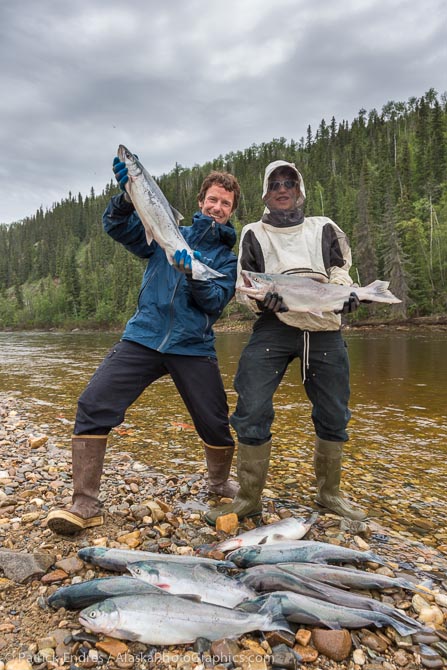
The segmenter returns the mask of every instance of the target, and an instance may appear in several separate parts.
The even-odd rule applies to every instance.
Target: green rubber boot
[[[271,449],[271,439],[269,441],[257,446],[243,444],[239,442],[237,458],[237,472],[240,488],[232,503],[227,504],[209,511],[204,515],[207,523],[214,526],[218,517],[235,512],[239,519],[249,516],[261,515],[262,509],[261,495],[266,481],[269,465]]]
[[[343,443],[340,443],[324,440],[317,436],[315,444],[314,461],[314,466],[317,482],[318,492],[316,500],[317,504],[330,510],[343,517],[355,520],[362,521],[367,517],[367,513],[357,506],[357,508],[344,497],[340,491],[341,469],[343,450]]]

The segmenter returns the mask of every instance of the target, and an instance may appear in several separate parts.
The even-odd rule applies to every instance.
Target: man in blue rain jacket
[[[237,259],[232,249],[236,241],[236,233],[229,220],[238,203],[240,190],[237,180],[229,173],[213,172],[205,178],[198,195],[199,211],[194,215],[192,225],[180,229],[195,257],[223,275],[203,281],[192,279],[192,260],[186,250],[178,250],[170,264],[163,249],[154,241],[148,244],[144,227],[123,187],[128,179],[126,166],[115,157],[113,170],[124,193],[113,196],[103,216],[104,229],[111,237],[137,256],[148,260],[139,295],[137,309],[126,325],[122,338],[111,350],[96,371],[79,399],[72,443],[73,496],[71,509],[55,509],[48,515],[47,522],[53,532],[70,535],[104,523],[102,506],[98,499],[105,452],[109,431],[123,422],[126,410],[150,384],[166,374],[171,376],[191,416],[197,432],[204,443],[208,472],[208,488],[214,494],[234,497],[238,486],[228,478],[234,450],[234,442],[229,429],[227,400],[217,361],[212,327],[234,294],[237,266]]]

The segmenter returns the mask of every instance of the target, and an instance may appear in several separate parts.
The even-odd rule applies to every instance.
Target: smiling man
[[[349,377],[349,363],[346,346],[340,331],[341,321],[339,313],[329,312],[320,315],[291,312],[279,294],[269,292],[262,303],[247,299],[258,313],[251,337],[241,356],[234,384],[238,397],[237,406],[229,421],[238,435],[238,477],[240,489],[232,503],[206,513],[207,523],[214,524],[219,516],[235,512],[239,518],[258,515],[262,512],[261,494],[267,478],[272,445],[271,429],[274,418],[273,396],[292,360],[301,358],[301,373],[305,391],[312,405],[312,417],[315,433],[314,465],[318,491],[316,500],[319,505],[345,517],[358,520],[366,518],[365,512],[349,502],[340,492],[341,467],[343,444],[348,438],[346,430],[350,415],[348,404],[350,392]],[[304,217],[305,188],[302,177],[294,164],[279,160],[266,167],[262,197],[265,207],[262,219],[243,228],[240,242],[238,284],[242,284],[241,270],[263,273],[299,274],[319,281],[350,286],[351,251],[346,235],[330,218],[322,216]],[[359,301],[354,292],[343,306],[343,314],[358,308]]]
[[[124,193],[113,196],[103,216],[104,230],[115,240],[136,256],[147,260],[136,311],[127,324],[121,339],[111,350],[96,371],[79,399],[72,441],[73,504],[70,508],[51,511],[46,522],[53,532],[70,535],[104,523],[104,516],[99,497],[100,483],[109,432],[123,421],[128,408],[151,383],[164,376],[170,375],[188,410],[204,446],[208,470],[208,488],[213,493],[233,497],[238,486],[228,478],[234,450],[234,442],[229,429],[227,400],[216,357],[213,326],[234,293],[237,261],[232,249],[236,241],[236,233],[229,219],[237,207],[241,188],[234,176],[224,172],[212,172],[203,180],[198,197],[199,211],[194,215],[192,226],[181,227],[182,235],[196,256],[221,274],[218,278],[201,281],[192,278],[192,259],[186,250],[176,250],[171,266],[164,251],[155,241],[148,245],[144,227],[124,188],[129,177],[127,167],[115,157],[112,170]]]

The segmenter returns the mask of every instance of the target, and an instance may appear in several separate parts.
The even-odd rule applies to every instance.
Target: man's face
[[[297,175],[293,171],[287,170],[275,170],[270,176],[268,182],[268,191],[264,201],[269,210],[291,210],[296,208],[297,203],[300,193]]]
[[[198,203],[203,214],[212,218],[219,224],[226,224],[232,214],[234,202],[234,192],[231,192],[218,185],[212,185],[207,191],[204,200]]]

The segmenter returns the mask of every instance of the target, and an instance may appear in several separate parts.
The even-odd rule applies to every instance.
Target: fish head
[[[103,547],[86,547],[78,550],[78,557],[85,562],[92,562],[91,558],[92,559],[99,558],[107,553],[107,548]]]
[[[256,273],[244,270],[242,270],[241,273],[243,279],[244,285],[239,287],[242,292],[255,299],[262,300],[268,291],[275,291],[272,279],[267,275],[260,273]]]
[[[94,632],[99,632],[111,634],[115,630],[119,628],[120,620],[120,615],[119,610],[112,598],[108,598],[100,603],[96,603],[82,610],[79,615],[79,622],[86,628]]]
[[[134,177],[140,175],[143,171],[143,167],[139,160],[137,156],[135,155],[123,145],[120,144],[117,151],[117,154],[121,162],[125,163],[130,177]]]
[[[271,285],[271,278],[269,282],[269,276],[262,273],[258,273],[245,270],[241,270],[243,280],[246,287],[256,288],[260,288],[265,287]]]
[[[157,585],[160,581],[160,575],[158,570],[154,567],[147,563],[143,561],[138,561],[127,565],[127,569],[133,577],[140,580],[150,584]]]
[[[260,552],[262,548],[258,545],[249,545],[251,546],[241,547],[229,553],[227,557],[230,560],[239,567],[246,567]]]

